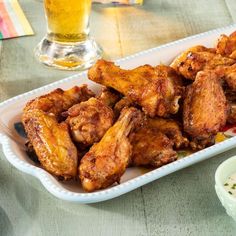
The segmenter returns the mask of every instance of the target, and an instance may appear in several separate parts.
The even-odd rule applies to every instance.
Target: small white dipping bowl
[[[222,204],[225,208],[228,215],[231,216],[236,222],[236,198],[229,194],[227,190],[225,190],[224,185],[228,178],[230,176],[235,173],[236,173],[236,156],[233,156],[222,163],[217,169],[215,175],[215,188],[217,195],[220,200]]]

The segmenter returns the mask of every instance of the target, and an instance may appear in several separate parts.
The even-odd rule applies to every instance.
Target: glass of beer
[[[68,70],[82,70],[90,67],[95,61],[101,57],[102,51],[96,42],[89,35],[89,22],[91,7],[91,0],[44,0],[44,5],[47,23],[47,34],[35,49],[35,54],[39,61],[46,65]]]

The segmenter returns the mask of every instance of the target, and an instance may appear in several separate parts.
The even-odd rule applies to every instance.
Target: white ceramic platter
[[[63,200],[72,201],[82,203],[90,203],[104,201],[121,195],[178,170],[182,169],[189,166],[235,147],[236,143],[236,136],[215,145],[195,153],[155,170],[144,172],[143,169],[135,168],[128,168],[124,175],[122,176],[121,183],[106,189],[91,193],[84,192],[79,182],[61,182],[31,161],[25,151],[24,144],[25,140],[17,133],[14,127],[15,123],[20,121],[22,110],[27,101],[42,94],[44,94],[59,87],[65,89],[71,88],[72,86],[87,83],[92,90],[97,91],[100,87],[96,84],[88,80],[86,76],[87,71],[56,82],[10,99],[0,104],[0,142],[2,145],[3,151],[8,161],[18,169],[39,179],[43,185],[50,193]],[[190,37],[180,40],[127,57],[115,62],[123,68],[133,68],[145,64],[156,65],[162,63],[167,65],[180,53],[190,47],[201,44],[209,47],[213,47],[217,39],[222,33],[229,34],[236,30],[236,24],[224,28],[218,29]]]

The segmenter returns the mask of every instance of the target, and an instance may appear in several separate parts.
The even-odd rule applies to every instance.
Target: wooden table
[[[66,236],[79,235],[83,236],[98,235],[104,236],[133,235],[141,236],[152,235],[197,235],[204,235],[221,236],[236,235],[236,223],[226,214],[217,197],[214,188],[214,174],[217,167],[220,163],[229,157],[236,154],[236,148],[228,152],[165,177],[125,195],[106,202],[88,205],[82,205],[61,201],[50,195],[36,179],[17,170],[6,161],[1,150],[0,155],[0,236],[34,236],[59,235]],[[236,2],[232,0],[197,0],[146,0],[143,7],[117,7],[94,5],[91,23],[92,33],[103,47],[107,56],[114,59],[187,36],[230,24],[236,21]],[[22,6],[35,31],[35,36],[2,41],[0,71],[0,101],[63,78],[75,73],[55,70],[43,66],[34,59],[33,49],[45,32],[45,24],[41,2],[34,0],[20,0]]]

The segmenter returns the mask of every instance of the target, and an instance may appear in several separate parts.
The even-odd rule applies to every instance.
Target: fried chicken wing
[[[131,144],[133,147],[133,151],[131,161],[131,165],[140,166],[151,166],[156,168],[171,162],[175,161],[177,158],[177,153],[173,149],[174,145],[177,148],[183,147],[187,147],[189,143],[188,139],[182,135],[181,129],[179,124],[174,120],[170,119],[156,118],[147,118],[144,126],[134,131],[130,136]]]
[[[232,58],[232,59],[236,59],[236,31],[234,32],[228,36],[224,35],[224,34],[220,36],[217,43],[216,50],[217,53],[223,55],[221,56],[226,56]]]
[[[108,187],[109,186],[116,182],[119,182],[130,160],[132,149],[129,141],[127,137],[130,133],[132,129],[136,127],[142,120],[141,112],[134,108],[126,108],[122,110],[122,111],[120,116],[118,120],[105,134],[99,143],[93,145],[89,152],[85,154],[81,161],[79,168],[79,176],[81,180],[84,189],[89,192]]]
[[[77,86],[65,91],[59,88],[45,95],[43,95],[34,99],[27,103],[24,109],[24,113],[28,111],[29,110],[38,109],[47,113],[51,113],[55,115],[58,118],[60,118],[62,112],[67,110],[68,109],[73,105],[80,102],[88,100],[91,97],[95,96],[95,95],[92,91],[87,88],[87,85],[83,85],[79,87]]]
[[[218,67],[223,67],[233,65],[236,61],[236,60],[230,58],[224,57],[219,54],[215,54],[215,49],[209,48],[207,48],[203,46],[196,46],[191,48],[184,52],[180,55],[172,62],[170,66],[176,70],[176,71],[187,79],[194,80],[196,76],[199,71],[214,69]]]
[[[101,139],[107,130],[112,126],[114,119],[114,113],[111,108],[116,102],[120,97],[116,94],[115,94],[108,90],[104,90],[97,98],[90,98],[89,100],[80,103],[73,106],[66,112],[68,116],[66,121],[69,125],[74,141],[82,144],[85,146],[90,146]]]
[[[135,132],[130,135],[130,141],[133,148],[131,160],[131,165],[136,166],[149,166],[157,168],[174,161],[177,159],[177,153],[173,149],[174,143],[163,133],[151,128],[147,126],[143,126]]]
[[[183,117],[184,131],[189,134],[192,139],[192,148],[197,149],[201,149],[213,142],[214,135],[225,125],[227,117],[228,111],[228,105],[221,84],[220,80],[217,75],[214,71],[207,71],[203,72],[199,72],[195,80],[192,85],[188,86],[184,102],[183,111]]]
[[[28,111],[27,116],[27,120],[25,124],[25,128],[29,139],[32,144],[40,162],[44,169],[53,174],[59,177],[63,177],[65,179],[70,179],[76,176],[77,172],[78,161],[77,150],[75,146],[72,142],[69,134],[67,124],[63,122],[58,124],[56,117],[52,113],[51,115],[37,109]]]
[[[43,168],[56,176],[62,177],[65,179],[69,179],[77,176],[78,153],[75,146],[71,140],[68,128],[66,123],[59,123],[61,112],[67,109],[74,104],[87,99],[94,95],[91,91],[87,89],[87,86],[82,86],[80,87],[75,87],[69,90],[65,91],[58,89],[48,94],[39,97],[27,103],[23,112],[22,121],[30,142],[33,146],[34,149]]]
[[[170,114],[176,114],[179,108],[178,102],[182,94],[182,86],[181,79],[175,72],[172,68],[165,66],[161,66],[153,67],[149,65],[141,66],[132,70],[126,70],[122,69],[114,64],[114,63],[103,60],[100,60],[89,70],[88,75],[89,79],[96,82],[101,84],[112,88],[118,91],[132,101],[136,103],[142,107],[144,112],[150,116],[153,117],[157,115],[164,117]]]
[[[189,144],[189,142],[187,138],[183,136],[182,132],[182,128],[180,124],[176,121],[172,119],[154,118],[153,119],[149,118],[148,117],[147,122],[148,127],[154,130],[161,132],[167,136],[171,141],[173,141],[175,148],[180,149],[178,148],[187,147]]]
[[[76,142],[81,143],[86,146],[90,146],[94,143],[99,141],[105,133],[113,124],[114,116],[112,109],[102,102],[95,98],[90,98],[88,101],[77,104],[75,106],[68,110],[69,117],[66,120],[70,127],[73,137]]]

